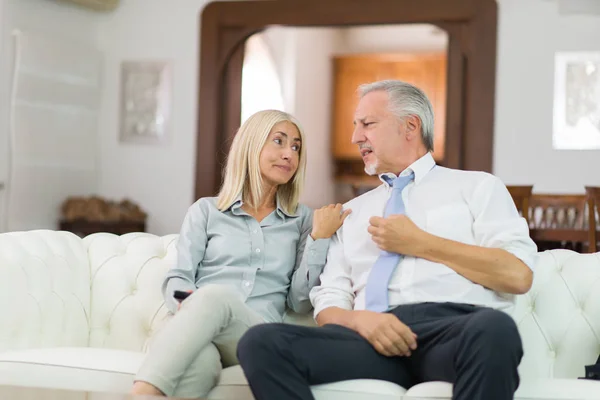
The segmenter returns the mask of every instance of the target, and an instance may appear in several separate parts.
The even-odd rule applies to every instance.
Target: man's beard
[[[365,165],[365,169],[364,170],[367,174],[372,176],[375,175],[376,175],[378,166],[378,160],[375,160],[375,161],[369,164]]]

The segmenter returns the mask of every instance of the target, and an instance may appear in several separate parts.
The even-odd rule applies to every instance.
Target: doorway
[[[439,165],[446,166],[444,154],[446,89],[447,33],[438,27],[428,24],[405,24],[397,25],[326,27],[272,26],[248,38],[245,43],[242,74],[241,123],[251,114],[259,110],[276,108],[290,113],[300,121],[305,133],[303,148],[307,153],[306,182],[300,201],[311,208],[317,209],[326,204],[343,203],[363,192],[370,190],[381,183],[377,177],[365,174],[363,161],[357,146],[351,143],[354,111],[358,102],[357,88],[360,84],[386,79],[396,79],[411,83],[424,90],[432,103],[435,119],[434,157]]]
[[[448,33],[446,122],[445,131],[445,165],[454,168],[491,172],[493,143],[495,84],[497,6],[495,0],[423,0],[416,2],[409,0],[288,0],[266,1],[218,1],[208,4],[201,16],[199,109],[195,192],[196,198],[215,195],[221,182],[221,170],[232,138],[240,123],[241,103],[241,81],[245,39],[273,25],[294,26],[334,26],[426,23],[436,25]]]

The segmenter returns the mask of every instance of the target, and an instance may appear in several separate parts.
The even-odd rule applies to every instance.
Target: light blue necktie
[[[390,279],[395,269],[403,256],[400,254],[382,251],[370,272],[366,286],[366,297],[365,304],[367,310],[379,312],[383,312],[387,310],[389,306],[388,299],[388,287]],[[385,207],[384,218],[392,215],[405,214],[405,206],[402,197],[402,190],[414,179],[414,172],[409,175],[398,177],[391,184],[385,176],[386,181],[392,185],[392,193]]]

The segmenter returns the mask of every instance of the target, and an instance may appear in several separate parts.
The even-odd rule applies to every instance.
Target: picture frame
[[[168,143],[171,108],[172,84],[171,67],[169,61],[123,61],[121,65],[120,75],[121,83],[120,118],[120,141],[126,143],[151,144],[163,144]]]
[[[552,143],[555,150],[595,150],[600,149],[600,52],[558,52],[555,56],[555,71]]]

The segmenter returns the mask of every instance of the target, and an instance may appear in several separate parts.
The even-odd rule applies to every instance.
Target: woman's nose
[[[282,151],[282,158],[288,160],[291,158],[292,153],[292,149],[288,148],[287,148]]]

